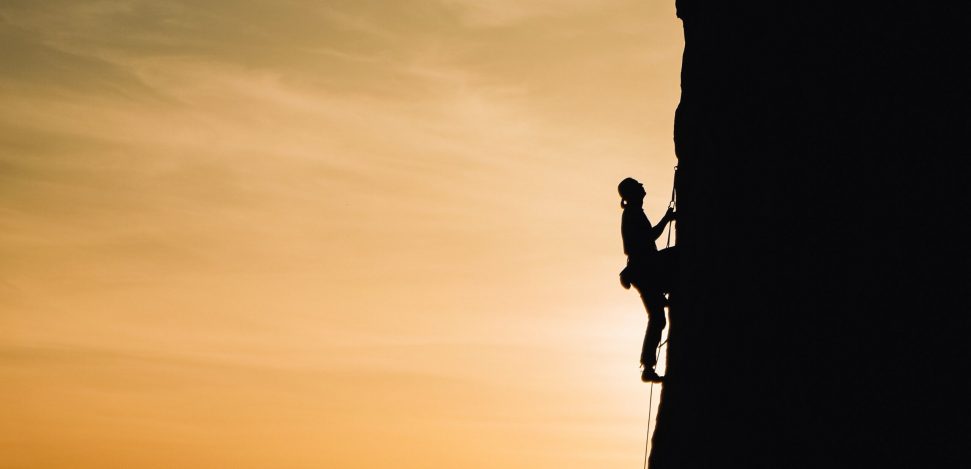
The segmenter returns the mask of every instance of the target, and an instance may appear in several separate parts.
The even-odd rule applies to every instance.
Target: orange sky
[[[646,317],[635,292],[622,290],[616,278],[623,263],[616,184],[625,176],[639,177],[648,188],[647,213],[655,221],[666,207],[674,163],[672,131],[683,41],[673,1],[597,0],[403,0],[393,1],[113,0],[5,0],[0,7],[0,405],[0,467],[549,468],[630,468],[642,462],[649,388],[639,382],[638,355]]]

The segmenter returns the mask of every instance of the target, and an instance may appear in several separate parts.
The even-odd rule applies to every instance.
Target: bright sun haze
[[[642,461],[649,387],[639,382],[638,355],[647,319],[636,292],[621,289],[617,276],[623,264],[617,182],[632,175],[647,187],[646,214],[655,222],[667,206],[674,163],[672,132],[683,40],[673,1],[605,0],[240,1],[236,0],[7,0],[0,4],[0,356],[0,467],[91,468],[118,467],[247,468],[630,468]]]

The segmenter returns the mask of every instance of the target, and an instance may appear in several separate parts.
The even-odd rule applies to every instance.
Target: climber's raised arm
[[[671,221],[676,220],[676,214],[670,206],[660,221],[654,226],[651,229],[652,242],[660,238],[663,234],[667,224]]]

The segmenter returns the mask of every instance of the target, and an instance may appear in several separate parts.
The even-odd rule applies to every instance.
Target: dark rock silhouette
[[[694,468],[971,467],[968,416],[969,327],[968,256],[968,134],[967,17],[961,7],[890,1],[875,7],[825,2],[725,2],[678,0],[686,41],[682,73],[682,98],[674,121],[679,170],[677,243],[680,257],[669,325],[668,366],[650,461],[652,469]]]

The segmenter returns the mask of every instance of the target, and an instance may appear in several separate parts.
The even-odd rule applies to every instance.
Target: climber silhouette
[[[662,331],[666,325],[664,308],[666,300],[663,294],[671,290],[673,264],[676,253],[675,248],[667,248],[659,252],[654,242],[661,237],[667,224],[677,218],[674,209],[670,207],[656,226],[652,226],[643,210],[643,201],[646,194],[642,184],[632,178],[625,178],[618,186],[623,211],[621,229],[624,251],[628,258],[627,265],[620,274],[621,284],[628,290],[632,285],[640,294],[648,315],[648,324],[641,353],[642,381],[647,382],[661,381],[655,370],[657,357],[655,353],[660,341]]]

